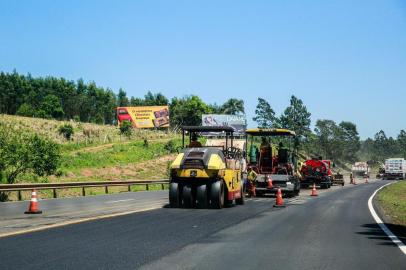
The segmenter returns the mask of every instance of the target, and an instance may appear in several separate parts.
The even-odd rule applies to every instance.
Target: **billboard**
[[[138,128],[160,128],[169,127],[169,110],[168,106],[141,106],[137,107],[117,107],[117,114],[118,124],[126,120],[132,123],[133,127]]]
[[[245,132],[247,126],[246,121],[246,116],[244,115],[237,115],[215,114],[203,114],[202,117],[202,125],[205,126],[229,126],[233,128],[235,133],[241,133],[241,134]]]

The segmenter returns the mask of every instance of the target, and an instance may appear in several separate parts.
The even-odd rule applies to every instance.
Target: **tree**
[[[191,96],[187,96],[183,98],[172,98],[171,102],[169,106],[171,126],[188,125],[201,125],[201,120],[202,114],[210,113],[212,112],[209,106],[204,103],[198,96],[193,95]]]
[[[231,98],[225,102],[220,108],[221,113],[226,114],[236,115],[240,113],[243,114],[245,113],[244,106],[244,101],[239,99],[233,98]]]
[[[339,131],[339,138],[338,138],[342,145],[342,151],[340,157],[341,158],[346,161],[352,163],[356,161],[357,159],[357,152],[359,151],[360,147],[360,138],[358,134],[357,128],[355,124],[351,122],[347,122],[343,121],[338,125]]]
[[[311,118],[310,120],[311,113],[307,109],[302,100],[297,98],[292,94],[290,101],[290,106],[288,106],[278,120],[280,127],[288,129],[295,131],[298,139],[297,142],[298,143],[306,137],[308,136],[311,131],[310,128]]]
[[[0,174],[7,183],[11,184],[15,182],[18,176],[18,175],[29,172],[39,176],[49,175],[54,173],[59,165],[60,157],[59,148],[57,144],[47,139],[42,138],[36,134],[25,133],[17,130],[12,126],[0,123]]]
[[[404,158],[406,158],[406,132],[405,130],[401,130],[399,136],[398,134],[397,140],[399,152],[403,157]]]
[[[324,156],[324,158],[334,159],[338,156],[337,153],[340,148],[338,145],[337,138],[338,128],[336,124],[333,120],[317,120],[315,127],[315,131],[321,149],[320,155]]]
[[[126,92],[121,88],[120,87],[119,92],[117,96],[117,106],[120,107],[125,107],[129,105],[129,101],[126,95]]]
[[[62,108],[60,100],[57,96],[50,94],[46,96],[45,96],[40,106],[40,109],[41,113],[37,115],[43,118],[55,118],[60,119],[64,116],[64,112]]]
[[[35,111],[33,107],[29,104],[27,103],[23,103],[19,108],[16,113],[18,115],[30,117],[33,117],[35,115]]]
[[[268,128],[273,127],[275,120],[275,113],[271,106],[270,105],[266,100],[262,98],[258,98],[258,103],[256,107],[255,113],[256,115],[253,119],[254,121],[258,123],[258,127],[261,128]]]

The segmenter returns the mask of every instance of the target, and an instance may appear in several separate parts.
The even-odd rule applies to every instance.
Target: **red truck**
[[[320,188],[326,189],[331,187],[332,183],[331,160],[323,160],[314,158],[309,160],[306,160],[302,166],[300,171],[302,176],[301,179],[301,187],[308,187],[314,184],[320,186]]]

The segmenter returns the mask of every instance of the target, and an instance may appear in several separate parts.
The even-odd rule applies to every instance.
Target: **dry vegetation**
[[[170,139],[180,143],[179,137],[173,133],[156,130],[134,130],[133,134],[129,137],[121,135],[117,127],[110,125],[101,125],[71,121],[62,121],[34,118],[7,115],[1,114],[0,121],[13,125],[19,130],[29,131],[47,137],[61,145],[62,155],[62,161],[58,174],[44,178],[34,177],[30,175],[22,175],[17,182],[58,182],[83,181],[124,180],[128,179],[137,180],[150,180],[167,178],[168,163],[173,160],[174,155],[165,150],[165,145]],[[68,122],[74,129],[72,140],[68,141],[58,132],[58,128]]]

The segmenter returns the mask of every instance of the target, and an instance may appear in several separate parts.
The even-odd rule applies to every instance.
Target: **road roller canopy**
[[[220,132],[233,133],[234,131],[235,130],[231,127],[227,126],[183,126],[182,129],[183,131],[196,132]]]
[[[296,135],[297,134],[293,131],[287,129],[271,128],[256,128],[252,129],[248,129],[246,130],[246,134],[253,136],[290,136],[295,137]]]

